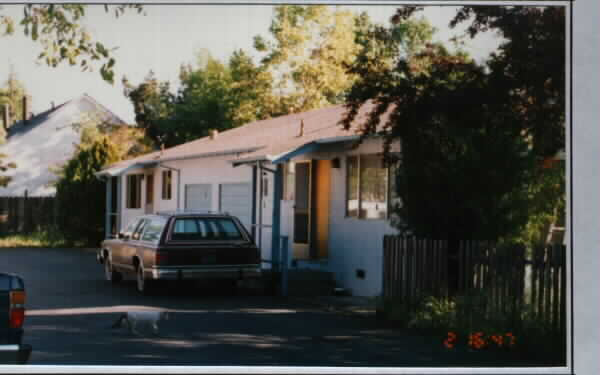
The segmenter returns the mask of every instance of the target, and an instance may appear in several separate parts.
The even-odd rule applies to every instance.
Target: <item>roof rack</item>
[[[189,214],[193,215],[194,214],[211,214],[230,215],[228,214],[230,213],[221,211],[205,210],[174,210],[170,211],[157,211],[156,214],[159,215],[166,215],[170,216],[174,215]]]

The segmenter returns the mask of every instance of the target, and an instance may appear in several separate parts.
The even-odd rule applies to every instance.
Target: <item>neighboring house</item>
[[[373,296],[380,294],[382,289],[383,249],[383,235],[397,232],[389,224],[388,217],[391,195],[389,171],[382,162],[382,139],[368,138],[357,146],[359,124],[371,107],[364,106],[351,130],[346,131],[338,124],[346,110],[342,105],[255,122],[220,133],[213,131],[210,136],[113,165],[96,174],[107,181],[107,236],[123,228],[135,215],[179,209],[223,211],[238,216],[253,235],[262,252],[262,259],[278,261],[281,236],[288,236],[292,267],[325,269],[333,273],[337,284],[350,290],[354,295]]]
[[[126,124],[120,118],[85,93],[79,97],[47,110],[36,115],[32,115],[29,109],[31,105],[29,96],[24,98],[24,121],[17,122],[8,128],[6,118],[3,122],[7,132],[6,142],[0,145],[0,154],[8,155],[2,162],[7,163],[13,162],[17,165],[15,169],[8,169],[3,175],[12,176],[11,182],[5,187],[0,187],[0,196],[23,196],[26,191],[29,196],[52,196],[56,193],[52,184],[57,178],[52,169],[62,165],[73,156],[76,145],[80,140],[80,134],[77,128],[84,124],[99,124],[103,123]]]

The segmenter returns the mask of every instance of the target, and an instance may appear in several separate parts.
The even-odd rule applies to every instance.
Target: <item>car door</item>
[[[131,247],[132,235],[143,220],[143,218],[136,218],[132,220],[120,234],[119,239],[111,249],[112,265],[117,269],[123,271],[128,271],[132,270],[132,266],[130,258],[127,257]]]
[[[144,251],[143,250],[143,245],[140,241],[145,228],[150,220],[147,218],[142,218],[136,228],[132,234],[131,238],[124,247],[123,255],[127,264],[129,269],[133,271],[134,269],[133,260],[137,253],[141,253],[140,250]]]

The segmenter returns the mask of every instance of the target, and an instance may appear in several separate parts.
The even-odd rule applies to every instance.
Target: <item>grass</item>
[[[35,248],[39,247],[44,248],[54,248],[77,247],[86,247],[86,244],[82,242],[78,242],[68,241],[59,231],[53,230],[48,230],[44,231],[40,231],[27,234],[16,234],[0,235],[0,248]]]

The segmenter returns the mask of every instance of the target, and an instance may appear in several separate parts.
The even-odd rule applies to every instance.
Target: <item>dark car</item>
[[[22,344],[23,329],[23,325],[25,317],[25,289],[23,280],[18,276],[10,274],[0,273],[0,364],[23,364],[27,362],[32,349],[30,345]]]
[[[202,280],[218,280],[219,285],[234,289],[239,280],[259,278],[261,274],[260,263],[260,252],[244,227],[236,217],[226,214],[216,213],[165,212],[152,215],[146,215],[135,218],[115,238],[103,241],[98,256],[98,261],[104,264],[105,278],[114,283],[120,281],[125,273],[134,274],[136,278],[138,291],[145,294],[151,292],[158,282],[172,280],[195,282]]]

